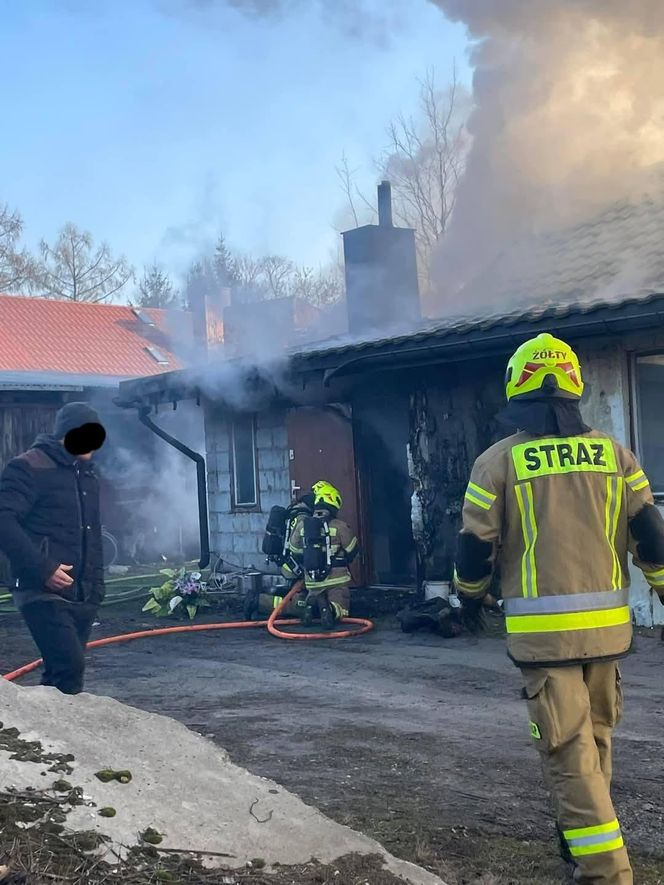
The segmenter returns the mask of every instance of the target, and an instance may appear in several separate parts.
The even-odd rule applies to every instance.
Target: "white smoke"
[[[474,66],[474,109],[468,125],[474,140],[450,230],[433,264],[438,291],[448,298],[511,240],[589,218],[606,204],[636,195],[654,185],[644,174],[664,162],[664,3],[658,0],[432,0],[450,19],[465,23],[472,41],[471,61]]]
[[[127,521],[121,526],[110,526],[119,537],[122,558],[156,562],[162,554],[173,560],[198,557],[199,541],[197,483],[195,463],[140,424],[136,414],[106,407],[102,414],[109,441],[100,454],[100,473],[113,488],[115,501]],[[150,417],[170,434],[197,452],[204,454],[205,446],[202,410],[192,402],[182,402],[175,412],[166,407]]]

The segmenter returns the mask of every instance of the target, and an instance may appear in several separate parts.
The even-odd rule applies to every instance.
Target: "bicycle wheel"
[[[116,540],[113,535],[109,533],[106,529],[102,528],[103,561],[105,570],[107,570],[116,562],[118,554],[118,545]]]

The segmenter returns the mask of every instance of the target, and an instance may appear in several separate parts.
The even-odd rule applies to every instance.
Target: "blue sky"
[[[0,4],[0,51],[4,67],[3,136],[0,145],[0,198],[23,213],[28,244],[51,238],[66,220],[75,222],[126,255],[138,267],[157,259],[176,275],[223,230],[232,248],[257,254],[282,253],[308,265],[326,262],[338,239],[333,226],[344,203],[334,169],[344,150],[354,166],[362,167],[366,187],[371,190],[376,180],[371,160],[385,144],[385,124],[397,113],[415,108],[418,76],[434,65],[442,82],[456,60],[462,79],[469,80],[464,31],[446,21],[429,0],[339,0],[338,9],[363,7],[365,15],[357,20],[323,13],[317,0],[301,0],[298,12],[259,18],[246,16],[217,0],[3,0]]]

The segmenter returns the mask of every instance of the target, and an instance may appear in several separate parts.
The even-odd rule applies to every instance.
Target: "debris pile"
[[[114,700],[86,695],[67,697],[50,688],[20,688],[0,679],[0,808],[0,864],[8,866],[8,882],[40,881],[21,877],[29,862],[76,882],[197,882],[270,883],[344,882],[425,885],[444,885],[438,877],[414,865],[392,857],[377,842],[332,821],[272,781],[255,776],[231,762],[225,751],[171,719],[131,708]]]

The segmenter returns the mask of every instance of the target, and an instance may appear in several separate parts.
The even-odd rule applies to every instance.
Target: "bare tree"
[[[344,151],[340,164],[335,169],[342,189],[346,197],[347,205],[353,218],[354,226],[358,227],[363,223],[368,223],[374,220],[377,214],[376,209],[357,186],[356,177],[359,170],[351,168],[347,157]]]
[[[139,294],[137,300],[138,306],[171,309],[181,306],[181,296],[174,288],[167,274],[158,264],[155,263],[149,267],[145,267],[142,279],[139,283]]]
[[[25,250],[20,250],[18,244],[22,233],[23,223],[17,211],[11,211],[7,205],[0,205],[0,291],[16,291],[25,284],[30,277],[33,269],[33,260]]]
[[[270,298],[283,298],[289,295],[296,268],[294,264],[290,259],[277,255],[269,255],[260,260],[261,275],[264,287]]]
[[[342,277],[338,267],[333,264],[328,268],[316,271],[312,268],[299,266],[287,257],[274,254],[256,258],[246,254],[235,254],[228,249],[221,236],[213,255],[199,259],[189,269],[185,290],[190,304],[191,294],[201,287],[208,292],[220,287],[232,288],[234,299],[245,302],[252,302],[291,297],[304,299],[317,306],[329,305],[339,299],[343,291]]]
[[[389,125],[388,132],[391,143],[381,159],[384,175],[391,180],[396,193],[395,212],[398,219],[405,225],[415,229],[420,244],[425,255],[444,235],[454,208],[457,185],[464,166],[468,142],[465,124],[466,111],[454,68],[450,85],[442,91],[437,88],[434,73],[431,69],[420,83],[419,106],[419,120],[400,116]]]
[[[470,141],[466,126],[470,97],[458,82],[455,67],[449,83],[445,89],[438,89],[434,71],[430,69],[420,82],[418,110],[414,116],[400,115],[390,123],[387,130],[389,144],[375,163],[380,176],[390,180],[393,186],[395,218],[403,225],[415,229],[422,281],[427,286],[429,258],[432,248],[444,237],[454,208],[458,182],[463,172]],[[369,202],[356,184],[357,170],[351,168],[345,156],[336,171],[349,208],[357,225],[359,216],[358,205],[364,212]]]
[[[91,234],[80,230],[70,222],[64,226],[53,246],[42,240],[40,247],[41,260],[37,264],[32,275],[32,290],[55,299],[97,303],[108,301],[118,294],[133,277],[133,271],[123,257],[114,258],[107,244],[94,245]]]
[[[342,276],[337,266],[331,266],[327,269],[317,271],[309,267],[296,268],[292,281],[292,291],[293,295],[309,302],[315,306],[320,307],[328,306],[340,300],[344,291],[344,286]]]

